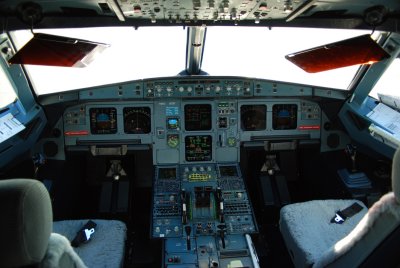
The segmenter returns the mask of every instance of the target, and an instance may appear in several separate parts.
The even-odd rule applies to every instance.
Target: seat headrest
[[[47,190],[41,182],[29,179],[11,179],[9,180],[0,180],[0,211],[1,215],[0,220],[0,267],[11,267],[31,265],[40,262],[43,258],[46,252],[48,242],[52,229],[52,210],[50,198]]]
[[[394,154],[392,164],[392,188],[396,198],[397,202],[400,203],[400,147],[399,147]]]

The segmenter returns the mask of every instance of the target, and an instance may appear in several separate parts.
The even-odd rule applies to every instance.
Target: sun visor
[[[91,63],[99,53],[103,52],[109,46],[108,44],[100,43],[74,38],[39,33],[35,33],[32,39],[15,54],[9,61],[10,64],[25,64],[68,67],[85,67]]]
[[[389,58],[390,56],[387,52],[374,41],[369,34],[325,45],[286,55],[285,58],[304,70],[310,73],[314,73],[349,66],[363,64],[370,64]]]

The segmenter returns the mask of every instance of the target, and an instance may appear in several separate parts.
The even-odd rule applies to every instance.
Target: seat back
[[[0,181],[0,211],[1,215],[0,226],[0,267],[14,267],[30,265],[41,262],[46,252],[48,242],[52,229],[52,209],[50,199],[46,188],[39,182],[27,179],[13,179],[9,180],[4,180]]]
[[[313,267],[356,267],[362,264],[386,238],[400,226],[400,148],[394,153],[392,168],[392,186],[393,192],[388,193],[383,196],[369,209],[367,213],[350,234],[339,241],[328,250],[314,263]]]
[[[42,267],[86,267],[73,250],[68,240],[64,237],[60,235],[51,233],[52,229],[53,219],[51,201],[47,190],[42,183],[36,180],[25,179],[0,180],[0,211],[1,215],[0,226],[0,267],[18,267],[34,265],[39,265]]]

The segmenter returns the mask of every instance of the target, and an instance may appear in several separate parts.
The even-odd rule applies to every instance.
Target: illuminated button
[[[226,89],[227,91],[231,91],[232,89],[231,85],[230,87],[229,85]]]
[[[202,172],[204,171],[204,167],[202,166],[198,169]]]
[[[189,175],[189,180],[192,181],[209,181],[207,180],[211,179],[211,175],[209,174],[202,174],[198,173],[194,173]]]
[[[188,92],[192,92],[193,88],[192,90],[192,87],[188,87],[187,90]]]
[[[197,170],[196,166],[195,168],[194,166],[192,169],[193,172],[196,172]]]
[[[206,87],[206,91],[210,91],[212,89],[210,87]]]
[[[221,87],[219,86],[217,86],[215,90],[216,92],[220,92],[221,91]]]
[[[160,228],[158,227],[156,227],[155,230],[156,233],[159,233],[160,232]]]
[[[170,87],[168,87],[166,88],[167,92],[171,92],[172,90],[172,88]]]
[[[179,92],[183,92],[184,90],[184,88],[183,87],[179,87],[178,91],[179,89]]]

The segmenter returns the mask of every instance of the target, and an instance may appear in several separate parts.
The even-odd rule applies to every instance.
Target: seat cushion
[[[95,219],[93,220],[97,225],[95,232],[87,243],[80,244],[80,246],[74,249],[83,261],[87,267],[122,267],[124,258],[126,234],[126,226],[123,222],[115,220],[105,220]],[[86,224],[88,220],[66,220],[64,221],[55,221],[53,224],[53,232],[61,234],[68,238],[69,242],[73,240],[79,230]]]
[[[327,250],[338,241],[349,234],[367,212],[367,209],[363,203],[357,200],[315,200],[307,202],[291,204],[282,208],[280,214],[280,228],[284,241],[296,267],[308,267]],[[363,208],[360,212],[349,218],[342,224],[330,223],[331,219],[335,216],[335,212],[351,206],[355,202],[359,203]]]

